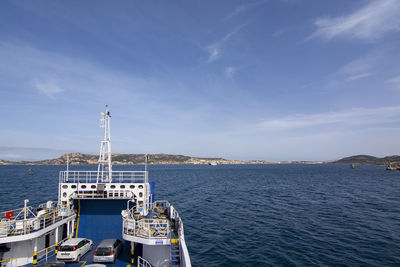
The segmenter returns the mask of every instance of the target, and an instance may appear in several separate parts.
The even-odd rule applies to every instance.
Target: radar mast
[[[107,105],[105,107],[105,111],[100,113],[101,114],[100,123],[100,127],[104,129],[104,138],[101,142],[98,164],[97,183],[102,182],[111,182],[112,180],[111,148],[110,127],[110,120],[111,116]]]

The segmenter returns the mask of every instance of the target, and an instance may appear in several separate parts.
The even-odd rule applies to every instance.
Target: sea
[[[149,178],[156,183],[156,199],[169,201],[179,212],[183,220],[186,241],[193,266],[400,266],[400,171],[386,171],[383,166],[367,165],[358,165],[352,170],[349,165],[331,164],[311,165],[277,164],[273,165],[148,165]],[[65,166],[28,166],[0,166],[0,211],[23,207],[23,199],[29,199],[32,206],[50,199],[57,200],[58,171],[65,170]],[[143,170],[145,166],[113,166],[113,170]],[[96,169],[96,166],[70,166],[70,170]]]

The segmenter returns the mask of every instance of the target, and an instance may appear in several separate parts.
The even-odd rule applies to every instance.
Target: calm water
[[[400,266],[400,172],[390,172],[379,166],[358,166],[353,170],[347,165],[229,165],[227,166],[149,166],[150,179],[156,182],[156,198],[169,200],[179,211],[183,219],[185,230],[185,235],[193,266],[325,266],[337,265],[360,266]],[[0,166],[0,211],[23,205],[23,199],[28,198],[34,204],[57,198],[58,170],[64,170],[64,166],[31,166],[33,175],[28,175],[28,166]],[[115,169],[127,169],[132,167],[115,165]],[[71,169],[83,169],[73,165]],[[143,169],[139,165],[134,169]]]

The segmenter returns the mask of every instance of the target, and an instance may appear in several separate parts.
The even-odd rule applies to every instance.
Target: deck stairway
[[[180,260],[179,243],[179,239],[172,239],[171,242],[170,253],[172,254],[170,255],[171,265],[169,266],[180,266]]]

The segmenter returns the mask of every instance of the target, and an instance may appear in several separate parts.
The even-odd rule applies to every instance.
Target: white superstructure
[[[73,209],[62,208],[55,202],[49,201],[40,205],[36,208],[27,205],[28,201],[26,199],[23,208],[2,212],[7,215],[0,222],[0,247],[2,252],[0,252],[0,260],[1,266],[19,266],[32,263],[37,265],[38,259],[49,257],[55,254],[58,243],[67,239],[73,235],[74,228],[75,212]]]

